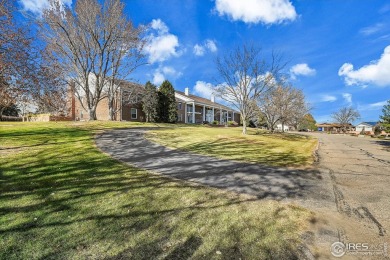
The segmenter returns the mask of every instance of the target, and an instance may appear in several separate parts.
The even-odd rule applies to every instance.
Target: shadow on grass
[[[203,256],[215,257],[215,250],[222,250],[225,258],[233,258],[253,256],[260,250],[267,256],[277,252],[279,247],[268,246],[264,244],[261,250],[255,242],[251,245],[240,235],[253,231],[247,231],[249,223],[260,218],[260,223],[254,222],[250,227],[256,227],[255,236],[270,237],[275,231],[286,235],[285,222],[290,216],[274,215],[272,210],[265,210],[245,222],[240,219],[251,213],[246,212],[246,203],[256,202],[255,198],[251,197],[244,199],[238,196],[225,194],[209,188],[150,174],[132,167],[127,167],[101,153],[91,145],[91,132],[81,129],[38,129],[32,130],[3,132],[0,139],[13,138],[18,141],[17,145],[29,148],[22,152],[0,158],[0,244],[1,248],[0,259],[60,259],[67,258],[90,259],[154,259],[158,258],[173,259],[182,259],[191,258],[203,245],[211,230],[218,228],[212,232],[218,232],[220,241],[211,240],[214,245],[210,249],[203,249]],[[121,156],[147,163],[153,167],[159,167],[150,162],[152,152],[156,152],[168,159],[182,154],[158,148],[149,150],[142,143],[142,139],[132,139],[127,129],[116,131],[128,133],[121,139],[111,139],[102,147],[114,147]],[[264,185],[270,185],[271,189],[264,193],[259,189],[259,197],[273,197],[272,186],[278,185],[289,193],[278,195],[289,196],[298,195],[300,189],[306,188],[298,183],[272,183],[268,179],[272,175],[264,174]],[[229,174],[232,169],[230,165],[219,165],[219,161],[204,162],[207,171],[202,173],[203,178],[209,181]],[[188,173],[199,174],[196,168],[200,163],[188,161],[182,165],[188,171],[179,168],[172,177],[190,180]],[[125,150],[128,144],[133,141],[139,151]],[[220,231],[229,226],[239,233]],[[213,169],[221,170],[219,175],[208,174]],[[135,136],[144,134],[135,128]],[[242,188],[244,193],[248,185],[244,182]],[[172,160],[170,166],[181,165]],[[266,229],[274,225],[272,232]],[[252,192],[256,190],[256,186],[251,187]],[[241,179],[235,179],[239,184]]]

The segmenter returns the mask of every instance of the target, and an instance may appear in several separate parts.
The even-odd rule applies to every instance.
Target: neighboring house
[[[231,109],[231,108],[215,102],[212,96],[210,100],[201,97],[189,94],[188,88],[186,88],[185,92],[175,91],[175,96],[177,105],[178,121],[180,123],[201,123],[205,121],[209,122],[218,121],[219,124],[225,124],[229,121],[234,121],[240,124],[240,113]],[[117,112],[115,115],[115,121],[129,121],[144,122],[146,119],[144,112],[142,110],[142,105],[140,101],[134,100],[128,102],[128,96],[134,92],[134,88],[139,89],[136,93],[142,93],[143,86],[138,84],[127,82],[125,85],[122,81],[122,85],[118,95],[115,100],[115,105]],[[73,120],[89,120],[89,115],[86,109],[84,109],[79,100],[73,94],[72,99],[72,103],[71,116]],[[96,113],[98,120],[109,120],[108,109],[108,102],[107,98],[103,98],[99,103],[96,110]]]
[[[281,133],[283,128],[283,132],[287,132],[291,130],[293,130],[291,129],[293,128],[288,125],[284,125],[282,128],[282,124],[277,124],[275,130],[277,131],[281,131]]]
[[[350,132],[354,130],[354,126],[351,124],[346,124],[346,125],[335,123],[318,123],[320,124],[316,124],[318,132],[327,132],[338,133],[342,133],[344,129],[348,132]]]
[[[361,133],[362,131],[366,132],[370,132],[372,134],[374,133],[375,127],[378,123],[376,122],[362,122],[357,125],[356,126],[356,131],[357,133]]]

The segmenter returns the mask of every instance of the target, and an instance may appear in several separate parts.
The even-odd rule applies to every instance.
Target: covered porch
[[[240,124],[240,114],[232,110],[229,110],[223,107],[219,106],[212,106],[195,102],[191,102],[186,104],[185,109],[185,123],[190,123],[200,124],[204,122],[212,123],[213,121],[217,121],[221,124],[227,124],[228,121],[234,121]]]

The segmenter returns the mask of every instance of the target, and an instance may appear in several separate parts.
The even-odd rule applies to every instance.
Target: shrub
[[[202,124],[205,125],[210,123],[207,121],[203,121]]]
[[[381,128],[379,127],[375,127],[374,130],[374,134],[376,135],[380,135],[381,133]]]
[[[228,126],[234,126],[238,125],[238,123],[234,121],[229,121],[227,122]]]
[[[215,120],[211,123],[214,125],[218,125],[219,123],[219,122]]]

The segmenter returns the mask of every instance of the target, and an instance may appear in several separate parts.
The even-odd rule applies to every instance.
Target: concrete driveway
[[[376,139],[368,137],[361,138],[344,135],[333,135],[318,133],[311,133],[311,135],[319,139],[320,144],[319,155],[319,166],[321,171],[329,174],[338,212],[341,216],[337,222],[340,239],[346,242],[369,242],[376,243],[385,242],[390,243],[388,231],[390,231],[390,141]]]
[[[248,194],[260,198],[267,198],[279,200],[298,200],[307,207],[330,207],[334,205],[332,192],[323,185],[323,180],[320,172],[316,169],[304,170],[290,169],[230,161],[181,151],[168,148],[149,141],[144,138],[144,132],[149,129],[134,128],[114,130],[100,134],[96,139],[96,143],[99,148],[113,157],[129,164],[166,176],[219,188],[227,189],[235,192]]]

